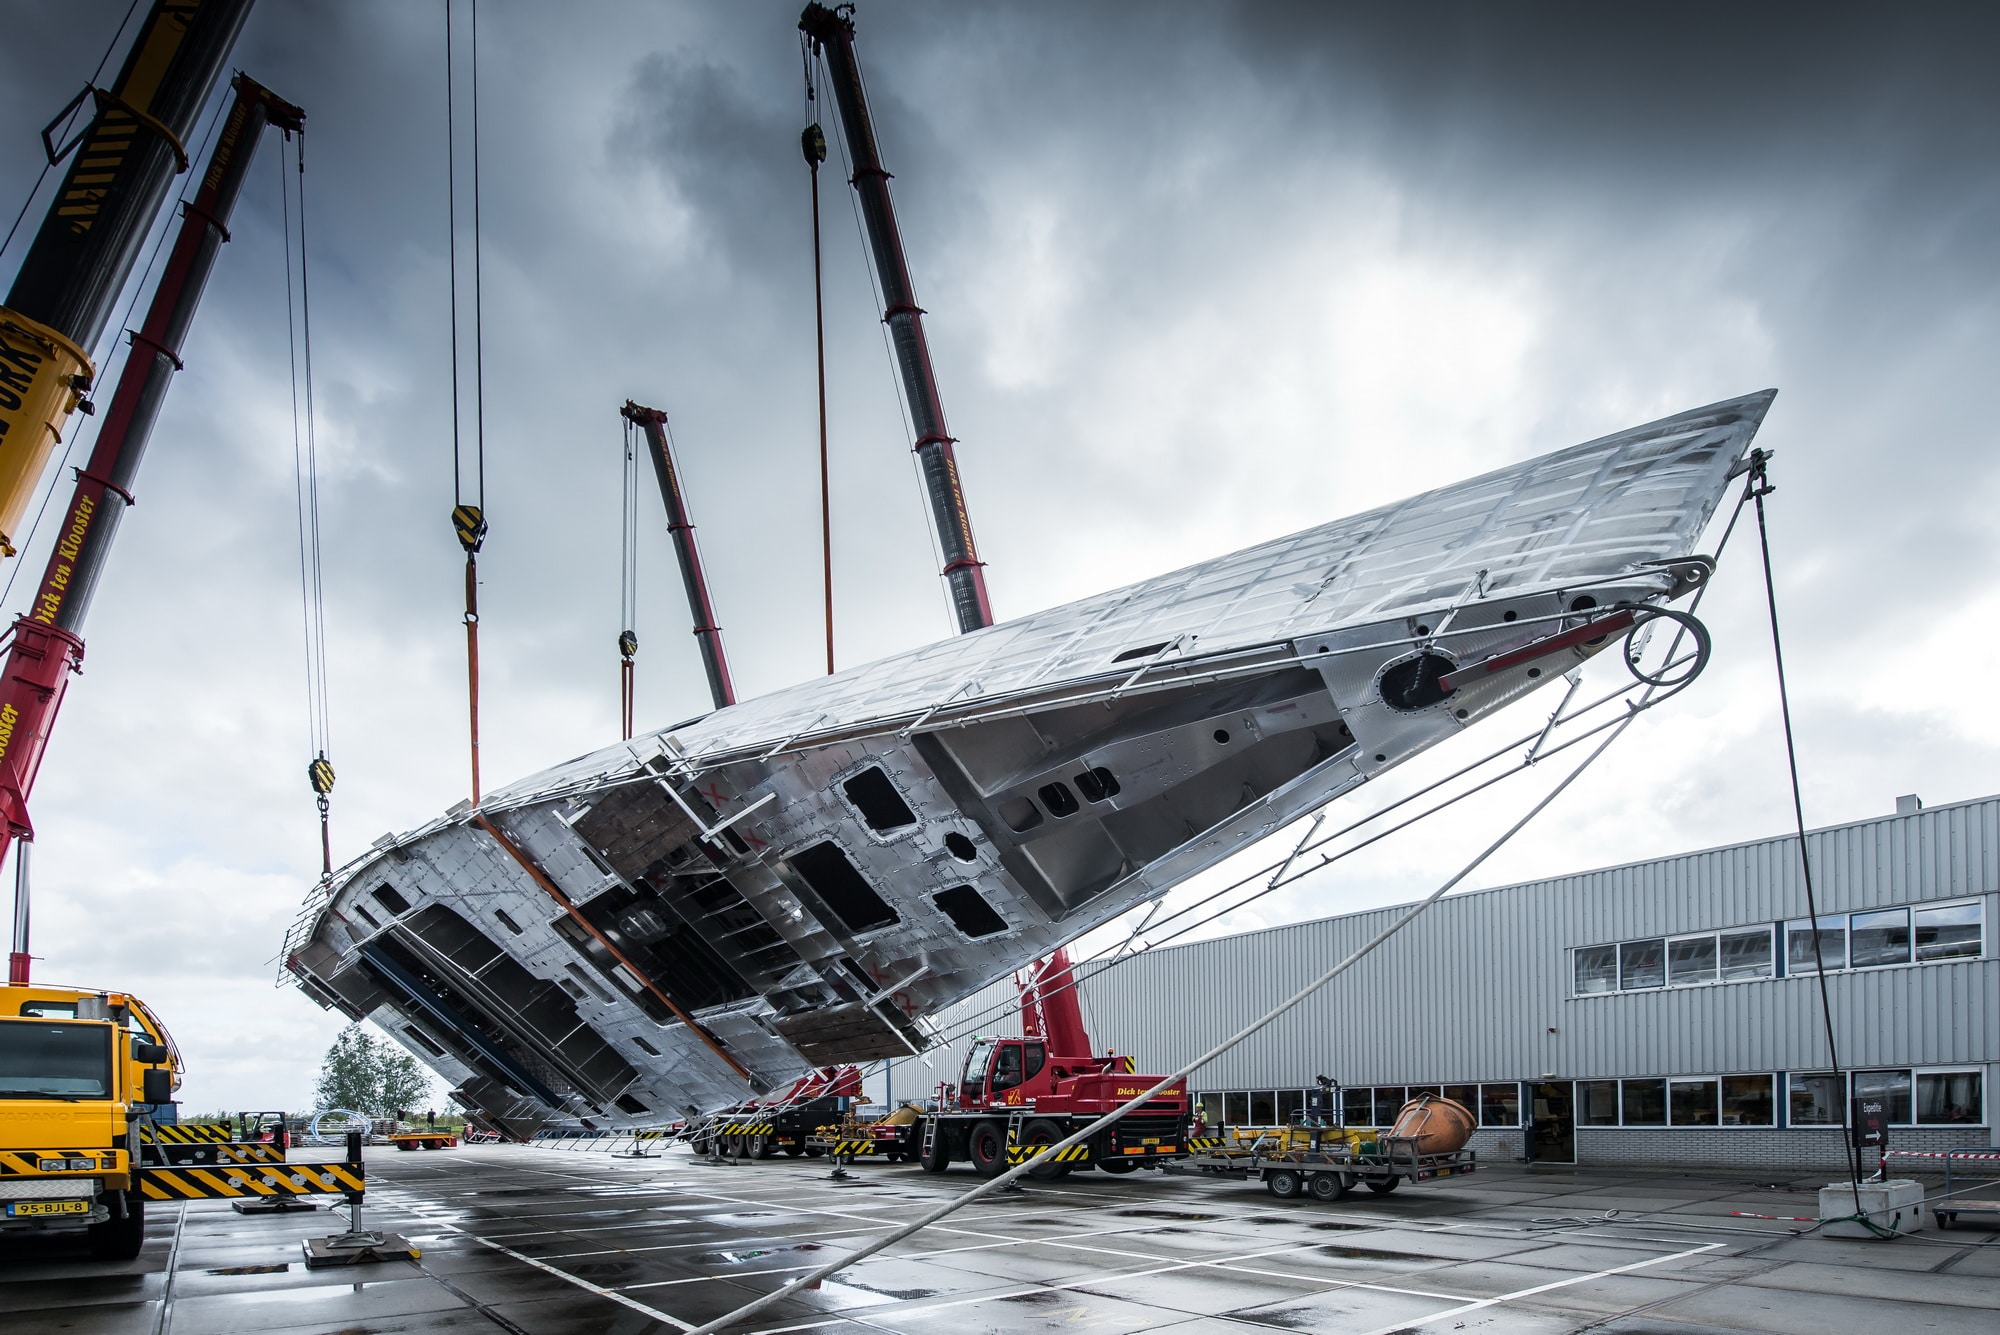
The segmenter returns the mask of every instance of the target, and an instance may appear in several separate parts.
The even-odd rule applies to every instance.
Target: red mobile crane
[[[262,128],[272,124],[290,133],[303,130],[304,112],[241,74],[234,81],[235,96],[218,133],[198,191],[187,206],[165,268],[140,329],[132,331],[133,351],[122,371],[88,463],[78,470],[74,491],[31,609],[15,621],[0,674],[0,858],[15,840],[33,838],[27,801],[70,676],[80,671],[84,650],[81,628],[125,506],[134,504],[131,487],[173,374],[182,366],[179,353],[220,246]],[[9,983],[23,986],[30,980],[26,905],[18,903]],[[17,293],[29,282],[26,269],[14,285]],[[227,45],[212,57],[220,65]],[[162,8],[188,9],[163,0]]]
[[[978,1037],[969,1050],[957,1085],[940,1084],[937,1111],[924,1116],[919,1163],[927,1172],[943,1172],[954,1160],[967,1159],[980,1174],[991,1177],[1069,1135],[1168,1077],[1135,1073],[1133,1059],[1111,1053],[1095,1054],[1083,1023],[1071,964],[1065,949],[1030,969],[1020,988],[1023,1037]],[[1186,1154],[1191,1104],[1185,1082],[1166,1089],[1096,1135],[1032,1170],[1033,1177],[1052,1178],[1086,1166],[1117,1174]]]

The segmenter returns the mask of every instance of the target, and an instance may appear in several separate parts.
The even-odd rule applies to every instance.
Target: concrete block
[[[1858,1187],[1861,1212],[1878,1227],[1901,1233],[1914,1233],[1925,1228],[1924,1187],[1920,1182],[1907,1179],[1892,1179],[1880,1182],[1864,1182]],[[1827,1184],[1820,1192],[1818,1217],[1822,1220],[1850,1217],[1855,1214],[1856,1187],[1846,1182]],[[1866,1238],[1878,1236],[1858,1222],[1831,1223],[1819,1231],[1825,1236]]]

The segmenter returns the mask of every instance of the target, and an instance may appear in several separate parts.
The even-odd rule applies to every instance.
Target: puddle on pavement
[[[1115,1212],[1121,1217],[1160,1219],[1195,1222],[1206,1222],[1216,1220],[1219,1215],[1155,1209],[1127,1209]]]
[[[802,1243],[789,1246],[733,1251],[720,1251],[700,1254],[692,1259],[698,1263],[717,1264],[739,1264],[763,1258],[803,1253],[816,1252],[823,1249],[822,1244]]]
[[[1357,1230],[1366,1231],[1376,1227],[1377,1225],[1330,1221],[1311,1224],[1307,1227],[1315,1231],[1344,1231]]]
[[[1346,1259],[1380,1261],[1433,1261],[1442,1259],[1431,1255],[1365,1248],[1323,1245],[1314,1249],[1317,1253]]]
[[[210,1275],[230,1276],[280,1273],[289,1272],[289,1263],[250,1265],[210,1269],[205,1272]]]

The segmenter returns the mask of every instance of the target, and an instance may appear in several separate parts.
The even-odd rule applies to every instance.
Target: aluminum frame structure
[[[1700,586],[1712,565],[1694,550],[1774,397],[1770,390],[1680,414],[1096,596],[772,693],[552,768],[380,845],[311,898],[284,946],[285,969],[321,1004],[375,1020],[455,1085],[460,1100],[519,1134],[555,1119],[630,1126],[725,1103],[827,1064],[908,1055],[933,1044],[929,1017],[1487,717],[1620,639],[1630,606],[1659,606]]]

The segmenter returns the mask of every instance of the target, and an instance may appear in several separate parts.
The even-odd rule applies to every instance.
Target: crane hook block
[[[827,142],[821,126],[816,122],[807,126],[801,133],[801,146],[806,161],[815,168],[827,160]]]
[[[634,632],[630,630],[623,630],[618,637],[618,648],[620,653],[624,658],[629,659],[635,656],[638,646],[637,638]]]
[[[331,792],[335,783],[335,772],[329,761],[322,754],[309,763],[307,771],[309,783],[313,791],[323,797]]]
[[[460,543],[469,554],[479,551],[487,532],[487,525],[479,506],[459,505],[452,510],[452,522]]]

